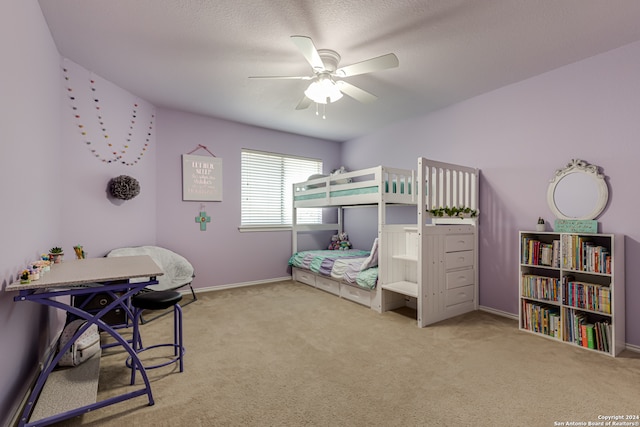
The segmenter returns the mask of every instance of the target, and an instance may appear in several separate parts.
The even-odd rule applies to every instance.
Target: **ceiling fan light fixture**
[[[304,96],[295,107],[296,111],[308,108],[312,102],[316,104],[317,115],[321,105],[323,111],[327,104],[338,101],[345,94],[351,98],[362,103],[368,103],[376,100],[377,96],[343,80],[345,78],[397,67],[399,63],[397,56],[391,52],[387,54],[342,67],[338,68],[341,57],[336,51],[328,49],[317,49],[309,36],[292,35],[291,39],[313,70],[313,75],[297,76],[273,76],[251,77],[249,78],[307,80],[312,81],[304,92]]]
[[[334,82],[329,78],[321,78],[311,83],[304,93],[306,97],[319,104],[333,103],[342,98],[343,94]]]

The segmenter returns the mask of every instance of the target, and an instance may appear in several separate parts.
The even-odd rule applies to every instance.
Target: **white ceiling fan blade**
[[[303,96],[303,97],[298,104],[295,109],[298,110],[303,110],[309,107],[313,101],[307,97],[305,96]]]
[[[344,81],[339,81],[335,82],[341,92],[360,102],[365,103],[369,103],[375,101],[378,97],[366,91]]]
[[[357,63],[340,68],[336,70],[335,75],[342,77],[347,77],[392,68],[398,67],[399,61],[395,54],[391,53],[384,55]]]
[[[247,78],[254,79],[281,79],[300,80],[310,80],[316,76],[250,76]]]
[[[325,69],[324,64],[311,38],[304,36],[291,36],[291,39],[301,52],[307,61],[315,71],[321,71]]]

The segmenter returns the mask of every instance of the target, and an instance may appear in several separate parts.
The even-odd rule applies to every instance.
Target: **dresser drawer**
[[[340,284],[340,296],[344,298],[364,305],[371,308],[371,291],[344,284]]]
[[[453,252],[445,254],[445,267],[447,271],[449,270],[473,266],[474,260],[474,253],[471,249],[467,251]]]
[[[464,269],[452,271],[446,273],[446,289],[453,289],[474,284],[474,268],[468,268]]]
[[[448,290],[446,292],[446,296],[445,305],[448,307],[459,304],[473,301],[475,288],[473,284],[468,286],[466,286]]]
[[[316,276],[312,273],[308,271],[295,268],[293,270],[293,279],[300,282],[313,286],[315,286],[315,282]]]
[[[340,295],[340,284],[336,281],[325,278],[324,277],[316,276],[315,286],[318,288],[335,295]]]
[[[474,241],[473,234],[457,234],[455,235],[449,235],[445,237],[445,252],[452,252],[470,250],[474,250]]]

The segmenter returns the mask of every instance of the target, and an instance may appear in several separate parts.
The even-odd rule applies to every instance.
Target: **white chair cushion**
[[[164,275],[157,277],[158,284],[146,286],[153,290],[163,290],[176,289],[186,285],[193,280],[194,269],[187,259],[172,251],[158,246],[141,246],[139,247],[129,247],[114,249],[107,254],[107,257],[143,255],[149,255],[158,265],[163,270]],[[140,278],[131,280],[139,282],[148,280],[148,278]]]

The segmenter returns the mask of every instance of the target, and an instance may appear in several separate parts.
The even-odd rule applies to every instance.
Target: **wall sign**
[[[556,219],[554,226],[554,232],[577,233],[589,233],[593,234],[597,233],[597,228],[598,224],[596,220],[578,220]]]
[[[217,157],[191,155],[189,154],[182,154],[182,161],[183,187],[183,201],[222,201],[222,159]]]

